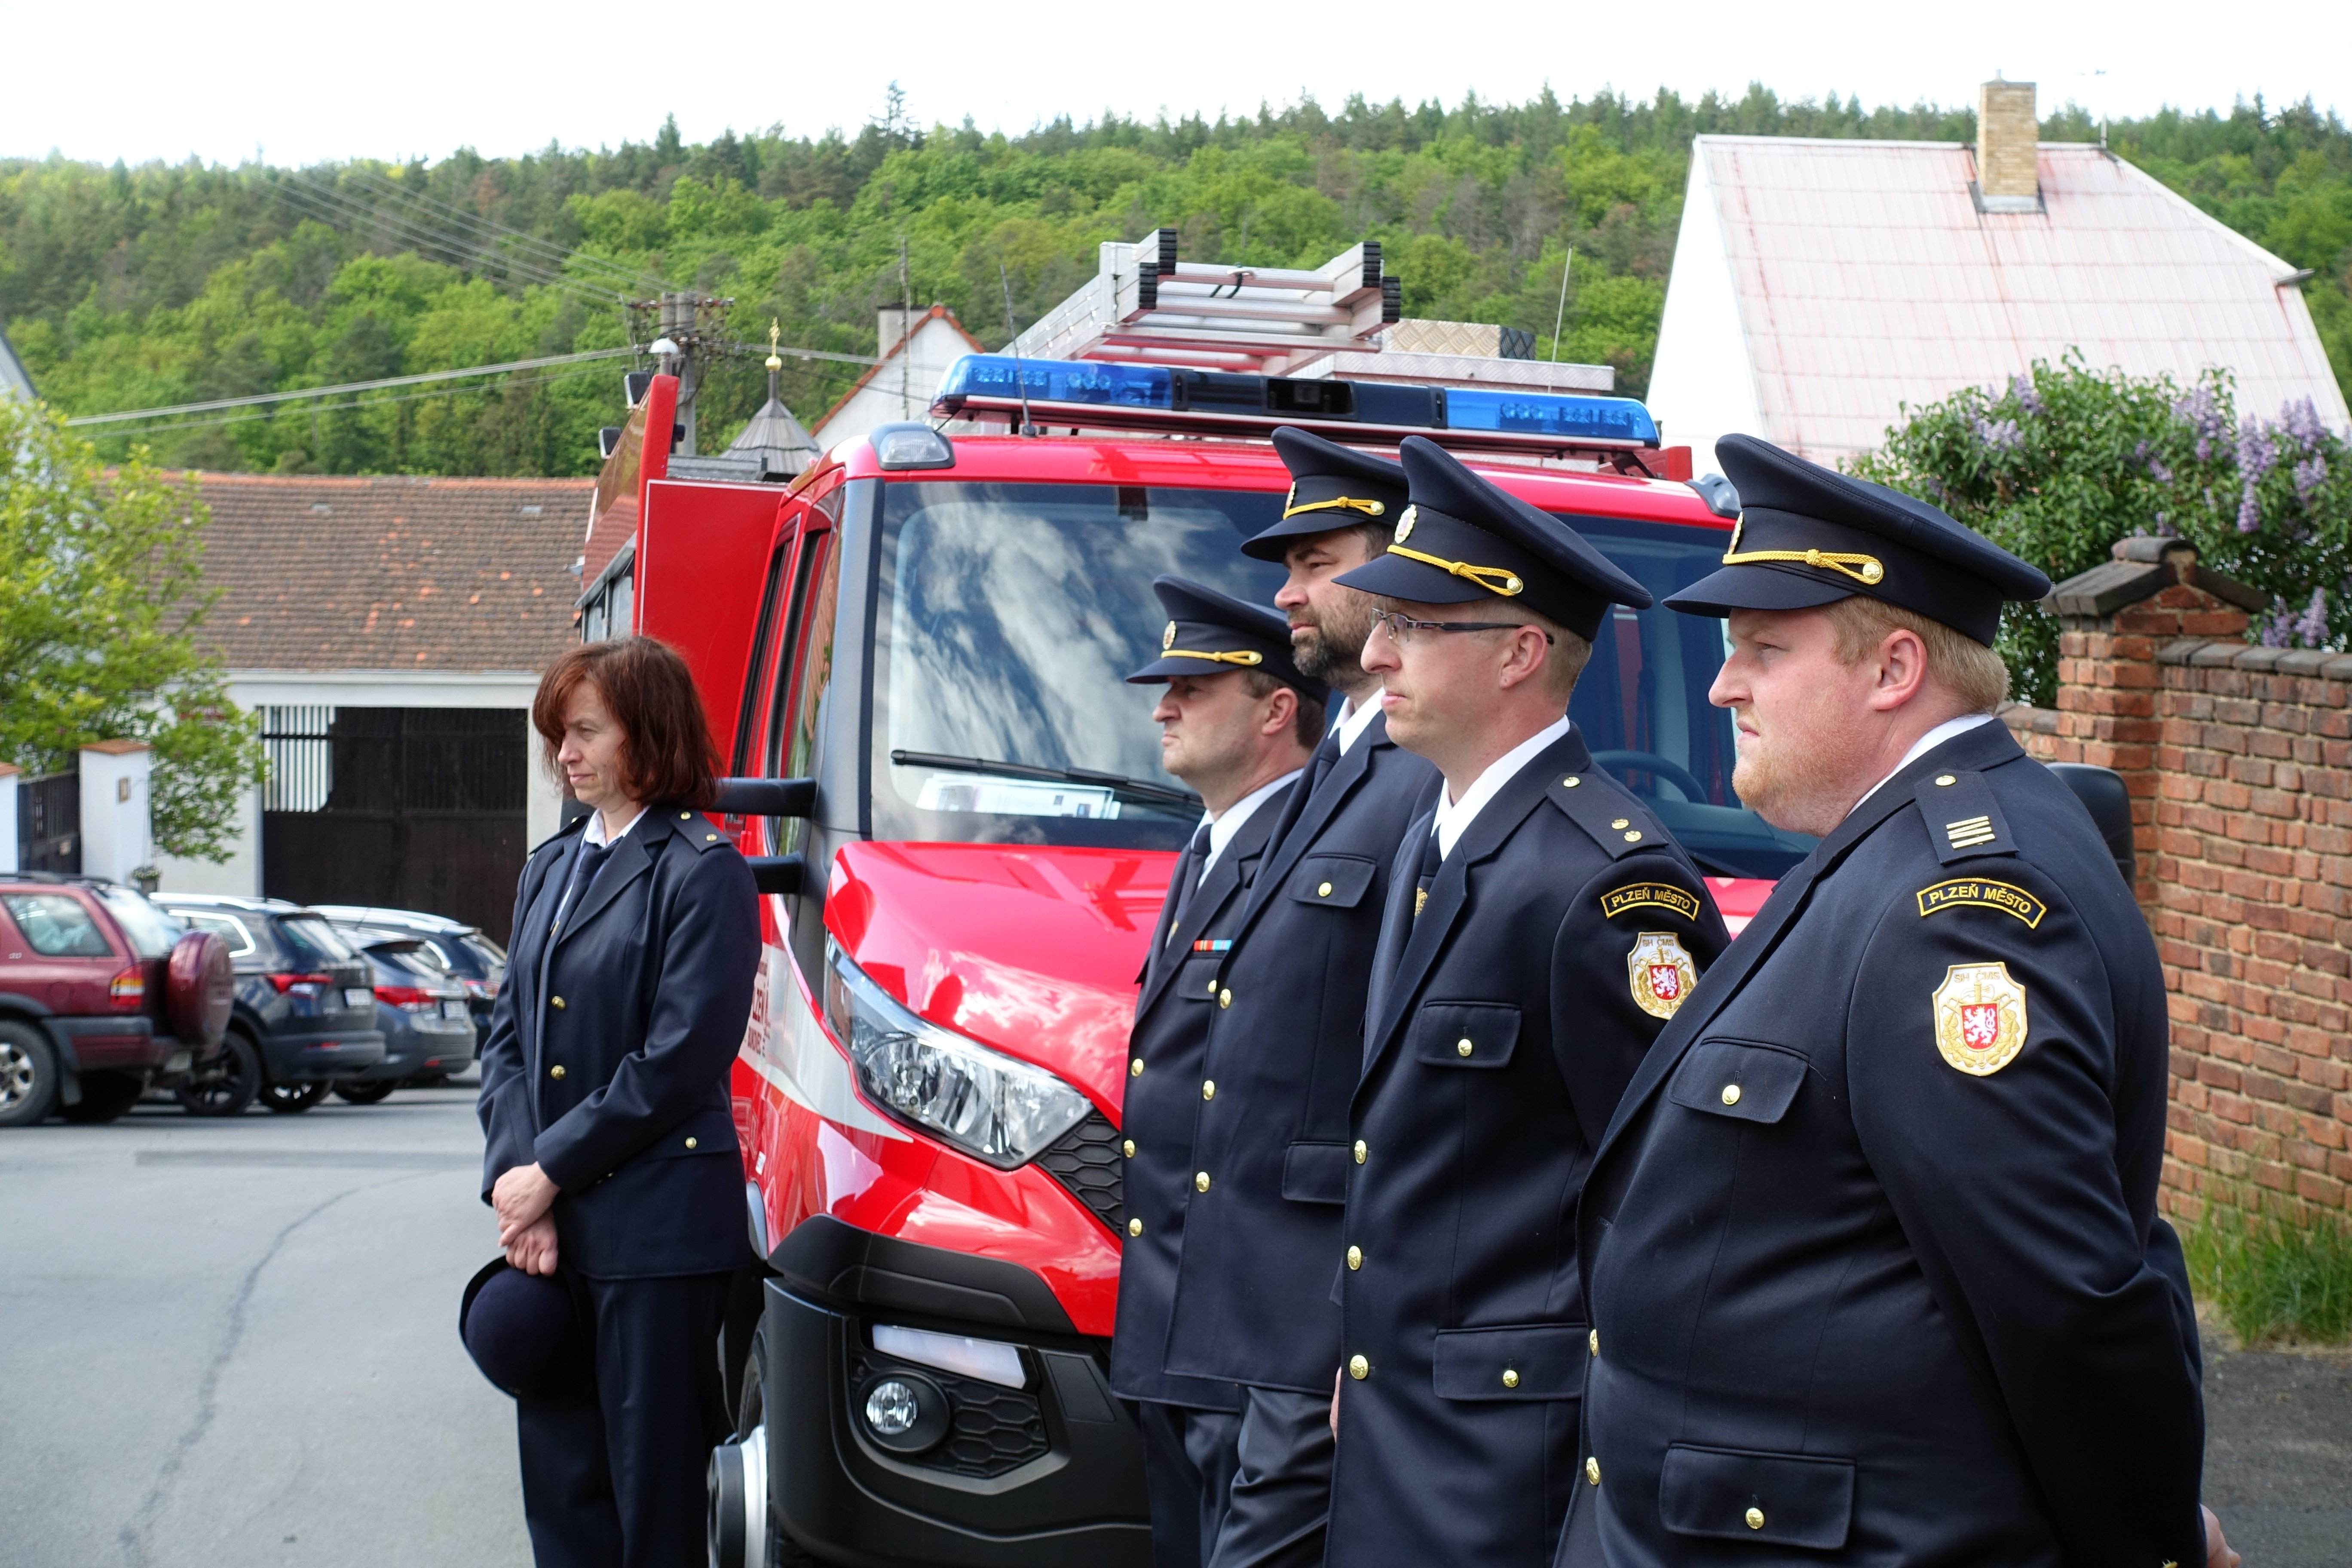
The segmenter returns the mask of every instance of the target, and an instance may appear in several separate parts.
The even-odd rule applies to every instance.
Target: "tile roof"
[[[572,641],[577,580],[571,575],[594,487],[591,479],[286,477],[208,472],[193,474],[211,519],[205,540],[205,578],[221,595],[203,630],[235,669],[323,670],[537,671]]]
[[[2348,412],[2313,326],[2289,263],[2262,249],[2140,171],[2089,144],[2042,143],[2038,155],[2042,213],[1980,214],[1971,195],[1975,153],[1969,144],[1707,136],[1696,139],[1693,194],[1711,193],[1766,437],[1824,459],[1876,446],[1904,403],[1919,406],[1969,384],[1992,385],[2075,346],[2091,365],[2189,380],[2209,365],[2234,372],[2240,414],[2274,416],[2287,401],[2309,396],[2328,424],[2345,426]],[[1697,259],[1677,253],[1676,270]]]

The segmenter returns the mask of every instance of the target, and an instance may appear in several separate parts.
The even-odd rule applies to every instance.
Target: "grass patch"
[[[2324,1211],[2301,1211],[2260,1194],[2250,1204],[2242,1194],[2208,1203],[2202,1217],[2181,1237],[2193,1286],[2246,1346],[2286,1341],[2329,1344],[2352,1339],[2352,1220]]]

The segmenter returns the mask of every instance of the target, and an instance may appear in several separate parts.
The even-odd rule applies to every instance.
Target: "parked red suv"
[[[217,934],[189,931],[134,889],[100,880],[0,873],[0,1127],[36,1124],[55,1110],[70,1121],[100,1122],[119,1117],[153,1083],[170,1084],[220,1050],[231,1008],[233,978],[229,954]]]

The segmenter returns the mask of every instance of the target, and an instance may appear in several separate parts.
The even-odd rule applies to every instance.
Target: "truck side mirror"
[[[756,890],[763,895],[794,896],[802,890],[805,876],[805,861],[800,854],[791,854],[778,857],[747,857],[747,862],[752,872]]]
[[[727,816],[806,818],[814,813],[817,782],[813,778],[779,779],[735,777],[718,780],[718,795],[709,810]]]
[[[2128,794],[2121,775],[2112,769],[2082,763],[2053,763],[2049,768],[2083,803],[2099,831],[2127,889],[2137,882],[2134,830]]]

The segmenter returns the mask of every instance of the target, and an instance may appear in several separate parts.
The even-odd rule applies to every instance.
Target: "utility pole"
[[[718,315],[735,301],[730,298],[714,298],[698,290],[663,291],[655,301],[633,301],[633,310],[654,310],[656,328],[655,342],[672,351],[658,354],[658,370],[676,376],[679,384],[677,420],[683,429],[678,454],[691,457],[697,453],[697,400],[708,354],[702,350],[720,345],[716,328]]]
[[[911,338],[913,334],[911,295],[907,238],[903,231],[899,237],[899,277],[902,304],[900,322],[901,335],[898,346],[901,411],[902,421],[914,418],[910,384]]]

